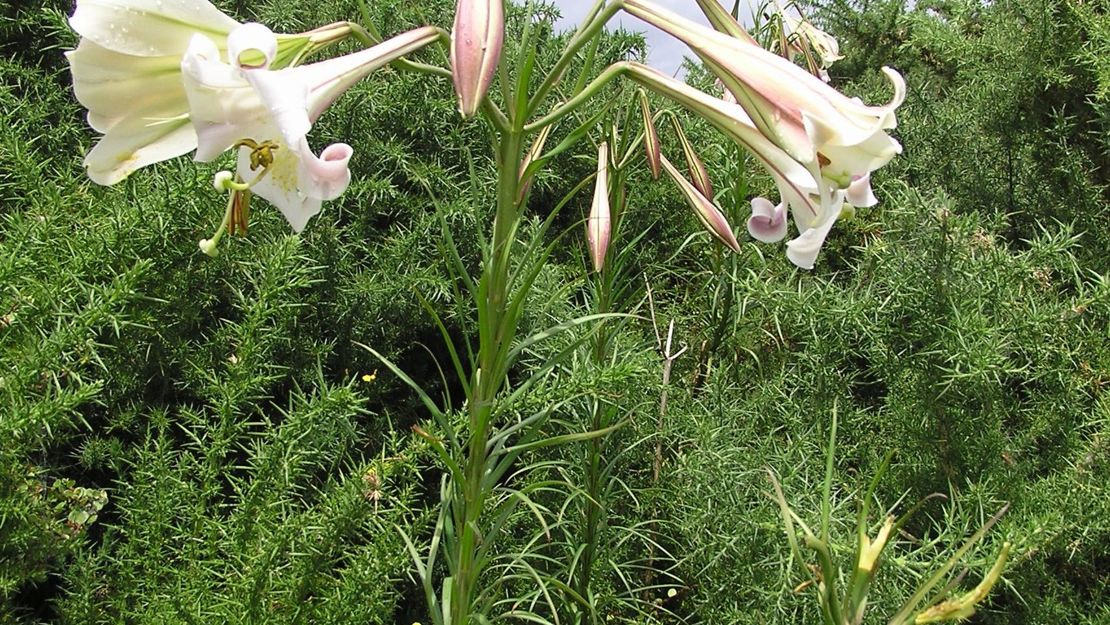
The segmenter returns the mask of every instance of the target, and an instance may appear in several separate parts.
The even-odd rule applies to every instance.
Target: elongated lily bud
[[[708,172],[684,132],[677,118],[672,116],[673,127],[679,138],[689,168],[691,181],[700,193],[711,200],[714,196],[712,186]]]
[[[543,152],[547,140],[554,126],[553,124],[544,127],[539,133],[523,159],[520,168],[520,177],[518,197],[518,203],[523,201],[527,195],[534,179],[534,173],[530,174],[527,171],[530,165],[537,160]]]
[[[604,142],[599,146],[597,172],[593,200],[587,224],[587,239],[591,258],[595,272],[601,272],[604,267],[605,259],[611,236],[611,215],[609,197],[608,170],[608,144]]]
[[[661,149],[660,140],[654,124],[646,92],[641,89],[639,93],[641,110],[643,119],[644,129],[644,137],[647,162],[652,173],[653,179],[658,179],[660,175],[660,169]]]
[[[724,215],[711,200],[685,178],[665,157],[660,158],[663,168],[674,179],[701,223],[715,238],[735,252],[740,252],[740,246],[734,235],[731,227]]]
[[[465,119],[474,116],[488,90],[498,66],[504,39],[504,15],[503,0],[458,0],[452,36],[452,44],[450,57],[454,86],[459,99],[461,113]]]

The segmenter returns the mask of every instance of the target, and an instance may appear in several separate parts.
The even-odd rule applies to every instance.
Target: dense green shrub
[[[814,273],[796,272],[776,248],[745,242],[742,254],[727,256],[711,245],[672,188],[632,168],[612,310],[638,316],[606,322],[610,359],[594,364],[587,345],[512,409],[514,417],[555,405],[550,433],[581,432],[596,404],[624,426],[599,443],[609,479],[594,584],[603,618],[614,622],[797,623],[817,617],[809,597],[797,592],[778,510],[767,498],[766,467],[774,469],[800,515],[816,515],[829,417],[836,409],[841,425],[836,466],[838,534],[849,541],[856,499],[889,450],[896,454],[875,506],[905,508],[936,492],[893,550],[874,597],[875,614],[895,608],[925,567],[1008,501],[1011,510],[968,564],[980,572],[1002,538],[1018,544],[1006,578],[976,623],[1103,623],[1110,614],[1110,405],[1109,158],[1108,17],[1099,2],[825,3],[821,14],[847,54],[832,70],[834,81],[870,101],[884,98],[875,66],[888,63],[906,73],[912,96],[898,114],[904,152],[875,182],[883,202],[837,227]],[[201,622],[408,623],[427,619],[400,528],[422,546],[434,523],[442,466],[411,426],[430,428],[419,400],[363,348],[365,343],[395,361],[435,397],[457,403],[459,389],[441,380],[440,337],[417,292],[460,344],[474,322],[454,290],[434,205],[438,202],[466,264],[476,264],[494,170],[482,124],[459,125],[450,84],[386,69],[342,98],[313,129],[321,142],[350,139],[356,146],[352,187],[297,236],[260,201],[245,239],[226,240],[216,260],[198,254],[196,244],[217,224],[223,201],[211,192],[211,167],[177,158],[107,190],[85,180],[80,159],[94,139],[70,93],[61,51],[76,42],[63,24],[68,2],[0,6],[0,622]],[[541,465],[512,484],[543,485],[535,507],[513,518],[501,549],[555,576],[580,547],[583,443],[532,451],[520,463]],[[588,191],[562,209],[550,234],[569,233],[539,277],[521,331],[524,336],[595,309],[580,232]],[[772,185],[705,125],[683,116],[735,225],[746,219],[748,197]],[[232,14],[292,31],[359,14],[358,2],[221,2]],[[587,141],[560,156],[536,180],[525,239],[571,188],[592,173],[593,146]],[[371,2],[369,18],[386,34],[429,21],[447,26],[454,2]],[[514,375],[522,378],[580,337],[569,334],[528,351]],[[638,37],[617,32],[605,38],[598,57],[609,62],[643,52]],[[674,319],[677,358],[667,386],[656,336]],[[680,162],[673,133],[661,122],[665,151]],[[615,109],[633,102],[630,89],[614,88]],[[508,582],[506,591],[533,592],[528,579]],[[711,90],[706,75],[691,67],[689,80]]]

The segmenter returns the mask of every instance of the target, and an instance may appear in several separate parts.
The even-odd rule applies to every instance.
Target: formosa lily
[[[205,35],[195,35],[181,63],[190,116],[198,141],[196,161],[210,161],[229,149],[238,148],[237,184],[228,188],[247,190],[268,200],[281,211],[295,231],[301,231],[309,218],[319,212],[322,202],[340,196],[349,182],[348,162],[353,150],[345,144],[328,145],[318,157],[310,150],[306,136],[312,124],[337,97],[369,73],[437,39],[438,30],[430,26],[409,31],[366,50],[317,63],[279,70],[269,69],[278,49],[276,39],[268,29],[256,23],[240,26],[227,37],[230,64],[223,62],[217,45]]]
[[[671,34],[689,45],[738,100],[759,130],[800,163],[812,168],[819,167],[821,175],[840,188],[846,187],[852,178],[876,170],[901,151],[901,146],[885,132],[896,125],[895,110],[905,98],[905,82],[897,72],[888,68],[882,69],[894,86],[894,98],[885,106],[867,106],[857,99],[845,96],[792,62],[763,49],[750,40],[727,35],[681,17],[647,0],[625,0],[623,7],[629,13]]]
[[[89,177],[98,184],[114,185],[139,168],[184,154],[196,148],[196,136],[190,123],[188,106],[180,70],[181,61],[195,33],[210,37],[221,52],[226,52],[228,35],[240,24],[205,0],[78,0],[70,25],[82,37],[76,49],[66,53],[70,64],[77,100],[88,109],[89,126],[105,135],[84,159]],[[348,24],[335,24],[296,35],[278,35],[278,49],[273,67],[291,65],[308,54],[346,36],[351,31]]]
[[[597,272],[602,272],[610,241],[612,225],[609,195],[609,155],[608,144],[604,142],[599,145],[597,170],[594,193],[590,213],[587,220],[587,240],[593,268]]]
[[[730,225],[721,210],[706,196],[680,173],[665,157],[661,158],[663,168],[672,178],[679,187],[700,222],[712,236],[735,252],[740,252],[740,247]]]
[[[731,139],[747,149],[765,166],[778,186],[781,198],[789,206],[800,236],[787,243],[787,256],[795,265],[805,269],[811,269],[825,239],[840,214],[845,192],[837,189],[825,179],[818,181],[812,168],[806,167],[784,151],[759,131],[742,107],[711,96],[647,66],[626,62],[622,68],[632,80],[672,100],[704,118]]]
[[[465,119],[474,116],[490,86],[499,62],[504,40],[504,13],[503,0],[458,0],[452,34],[450,60],[454,85],[459,101],[461,113]]]

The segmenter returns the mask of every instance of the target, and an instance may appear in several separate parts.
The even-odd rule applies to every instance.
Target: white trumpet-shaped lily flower
[[[269,69],[278,48],[274,35],[262,25],[248,24],[235,29],[228,37],[228,64],[223,61],[214,41],[202,35],[195,35],[181,63],[191,121],[197,137],[196,161],[210,161],[229,149],[238,148],[237,178],[253,192],[276,205],[298,233],[325,202],[343,193],[349,181],[348,162],[353,152],[349,145],[333,143],[318,156],[311,151],[306,137],[314,121],[339,95],[369,73],[437,39],[438,29],[427,27],[409,31],[366,50],[338,58],[302,66],[278,70]]]
[[[811,269],[827,235],[840,215],[846,193],[818,174],[815,164],[804,165],[779,147],[759,130],[741,106],[709,95],[647,66],[627,62],[622,65],[631,79],[685,107],[708,121],[728,137],[750,151],[771,175],[777,186],[784,204],[782,212],[757,212],[756,231],[752,231],[753,222],[749,222],[749,230],[755,238],[766,241],[781,240],[771,238],[772,231],[785,235],[783,216],[787,205],[799,232],[799,237],[787,243],[787,256],[798,268]]]
[[[111,185],[121,181],[137,169],[190,152],[197,147],[197,139],[189,117],[189,108],[181,73],[181,62],[195,34],[209,38],[222,55],[226,53],[228,36],[241,25],[205,0],[77,0],[76,8],[68,23],[81,37],[77,49],[67,52],[76,98],[87,109],[89,126],[104,135],[84,159],[89,177],[98,184]],[[277,35],[278,47],[272,67],[285,67],[345,36],[351,32],[350,24],[337,23],[299,34]]]
[[[89,126],[105,135],[86,157],[85,162],[90,178],[99,184],[110,185],[120,181],[136,169],[184,154],[195,148],[196,139],[188,120],[188,109],[179,69],[182,56],[194,34],[203,33],[222,42],[239,24],[205,0],[162,0],[157,3],[143,0],[78,0],[70,25],[82,37],[76,49],[65,54],[70,63],[76,97],[88,110]]]
[[[901,151],[901,146],[885,132],[896,125],[895,110],[905,98],[905,82],[897,72],[888,68],[882,69],[894,86],[894,98],[884,106],[869,106],[854,98],[847,97],[795,64],[760,47],[748,38],[734,37],[690,21],[647,0],[624,0],[624,9],[631,14],[671,34],[689,45],[736,98],[759,130],[801,164],[818,163],[823,176],[840,188],[848,187],[853,177],[868,173],[882,166]]]

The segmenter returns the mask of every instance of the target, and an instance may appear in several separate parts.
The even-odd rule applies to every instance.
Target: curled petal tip
[[[228,58],[231,65],[238,69],[268,69],[276,56],[278,49],[277,38],[270,29],[260,23],[247,23],[235,28],[227,37]]]
[[[870,174],[865,174],[852,180],[845,193],[845,198],[850,205],[854,207],[870,207],[875,205],[879,202],[872,190],[870,183]]]
[[[757,240],[766,243],[775,243],[780,241],[786,236],[787,230],[786,207],[784,202],[773,206],[770,201],[760,196],[751,200],[752,213],[747,222],[747,228],[751,236]]]

